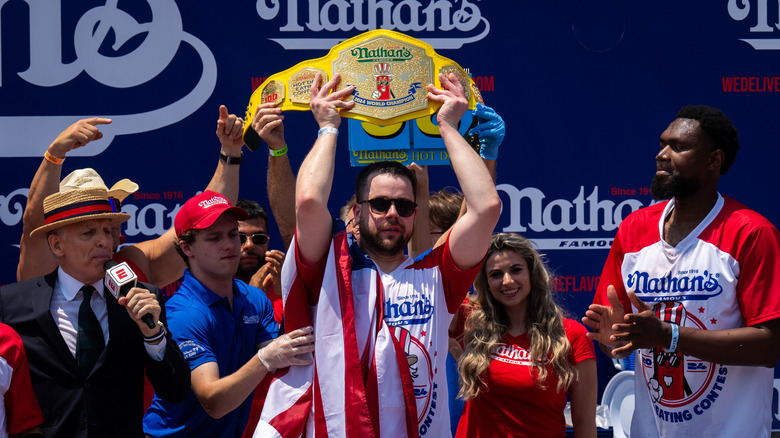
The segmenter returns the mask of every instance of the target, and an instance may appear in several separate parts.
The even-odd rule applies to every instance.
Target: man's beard
[[[402,235],[398,239],[393,241],[382,239],[379,231],[369,231],[368,224],[360,223],[360,243],[369,247],[375,253],[387,256],[394,256],[403,251],[407,244],[411,238],[411,233],[408,235]]]
[[[684,198],[693,194],[698,190],[699,185],[695,180],[684,178],[676,174],[671,174],[669,177],[665,178],[656,174],[651,183],[650,192],[653,197],[658,200],[667,200],[673,198]]]
[[[241,278],[247,279],[251,279],[258,270],[262,267],[263,263],[258,262],[258,263],[251,265],[246,265],[239,263],[239,265],[236,273],[236,277]]]

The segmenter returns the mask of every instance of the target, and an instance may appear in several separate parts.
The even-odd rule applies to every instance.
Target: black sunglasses
[[[358,202],[361,203],[369,203],[370,211],[375,214],[386,215],[392,205],[394,205],[399,216],[408,217],[412,215],[417,207],[417,204],[411,200],[399,198],[393,198],[380,197]]]
[[[253,234],[249,236],[243,233],[239,233],[239,238],[242,245],[246,243],[248,237],[251,237],[252,243],[255,245],[265,245],[269,240],[269,236],[265,234],[259,233]]]

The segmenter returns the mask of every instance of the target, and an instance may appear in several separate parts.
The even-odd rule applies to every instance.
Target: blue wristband
[[[669,348],[665,350],[669,353],[674,353],[676,350],[678,344],[679,338],[679,326],[676,324],[670,323],[670,324],[672,328],[672,337],[671,342]]]

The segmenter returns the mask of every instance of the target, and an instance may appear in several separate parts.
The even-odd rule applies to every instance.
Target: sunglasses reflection
[[[257,233],[250,236],[243,233],[239,233],[239,238],[242,245],[246,243],[248,237],[250,237],[253,244],[256,245],[265,245],[269,240],[269,236],[265,234],[261,233]]]

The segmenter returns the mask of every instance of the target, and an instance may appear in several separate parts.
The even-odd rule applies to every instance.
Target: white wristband
[[[679,336],[679,326],[676,324],[670,323],[670,324],[672,328],[672,337],[671,342],[669,348],[665,350],[669,353],[674,353],[676,350],[678,344]]]
[[[318,130],[318,137],[319,137],[326,133],[330,133],[335,135],[338,136],[339,132],[337,128],[331,127],[324,127]]]
[[[275,369],[270,367],[267,362],[263,359],[260,353],[261,353],[262,349],[261,349],[257,351],[257,356],[260,361],[267,369],[269,373],[273,373],[275,370]]]

